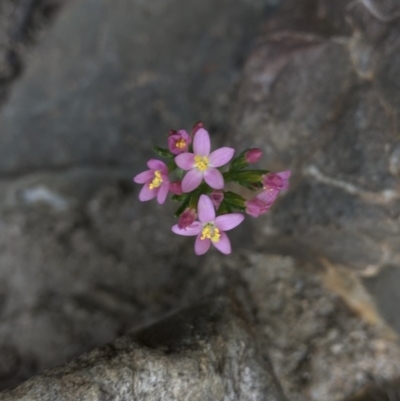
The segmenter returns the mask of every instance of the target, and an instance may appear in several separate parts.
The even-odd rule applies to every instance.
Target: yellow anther
[[[207,238],[207,239],[211,239],[212,242],[219,242],[221,234],[220,233],[219,229],[215,227],[216,226],[212,223],[207,223],[203,228],[202,230],[200,239],[203,240]]]
[[[209,157],[196,155],[194,159],[195,161],[195,167],[201,171],[204,171],[208,169],[208,166],[209,162],[208,158]]]
[[[178,148],[183,149],[181,148],[185,148],[187,144],[185,140],[183,139],[178,140],[175,144],[175,147]]]
[[[149,185],[149,189],[153,190],[153,189],[157,188],[161,185],[163,181],[161,176],[161,172],[160,170],[156,170],[155,172],[154,170],[154,177],[152,181]]]

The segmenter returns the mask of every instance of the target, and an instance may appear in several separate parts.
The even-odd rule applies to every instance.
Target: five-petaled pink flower
[[[229,239],[225,232],[234,228],[240,224],[244,220],[244,216],[239,213],[233,213],[221,215],[216,217],[215,209],[211,200],[207,195],[201,195],[198,204],[198,213],[199,221],[195,221],[189,226],[184,229],[180,229],[177,224],[172,227],[172,231],[178,235],[189,236],[197,236],[195,243],[195,253],[198,255],[202,255],[206,253],[212,244],[221,252],[225,254],[231,254],[231,244]]]
[[[251,200],[245,202],[246,209],[246,213],[254,217],[258,217],[263,214],[264,214],[269,210],[273,203],[276,199],[279,193],[279,190],[273,189],[269,189],[262,192]]]
[[[289,185],[289,178],[291,174],[291,170],[286,170],[288,171],[284,171],[276,173],[269,173],[265,175],[262,176],[262,182],[264,189],[273,189],[279,191],[288,189]]]
[[[211,142],[208,132],[201,127],[196,133],[193,140],[193,149],[194,153],[183,153],[175,157],[175,161],[178,167],[184,170],[189,170],[184,177],[182,181],[182,190],[186,193],[190,192],[197,188],[201,183],[203,178],[210,187],[214,189],[222,189],[224,186],[224,180],[222,174],[217,168],[227,164],[232,158],[235,152],[233,148],[223,147],[210,153]]]
[[[159,204],[163,204],[165,201],[168,194],[169,188],[168,169],[166,165],[161,161],[155,159],[151,159],[146,163],[150,170],[145,171],[139,174],[134,177],[134,182],[140,184],[145,184],[139,194],[139,201],[147,201],[152,199],[157,196],[157,200]]]
[[[169,136],[168,137],[168,145],[170,152],[176,155],[187,152],[190,144],[191,142],[191,138],[188,133],[184,130],[180,130],[176,132],[175,131],[171,131]]]

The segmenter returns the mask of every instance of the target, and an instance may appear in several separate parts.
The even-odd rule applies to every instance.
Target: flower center
[[[182,139],[180,139],[175,143],[175,147],[181,149],[185,148],[187,144],[185,140],[181,138]]]
[[[198,170],[203,171],[207,170],[209,162],[208,157],[204,156],[200,156],[196,155],[194,159],[195,161],[195,168],[196,166]]]
[[[161,172],[160,170],[156,170],[155,172],[154,170],[154,177],[152,181],[149,185],[149,189],[152,190],[159,187],[163,182],[163,180],[161,176]]]
[[[203,240],[207,238],[207,239],[211,239],[212,242],[219,242],[221,234],[220,233],[219,229],[212,223],[208,223],[204,225],[202,230],[200,239]]]

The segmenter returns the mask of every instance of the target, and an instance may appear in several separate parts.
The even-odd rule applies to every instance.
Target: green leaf
[[[170,160],[167,164],[168,172],[171,173],[177,169],[177,166],[173,158],[172,160]]]
[[[185,193],[186,197],[183,201],[183,202],[180,207],[176,210],[175,215],[177,217],[179,217],[184,211],[188,206],[191,198],[191,193],[187,194],[186,195]]]
[[[224,201],[228,203],[232,206],[243,208],[246,200],[241,196],[233,192],[229,191],[227,192],[225,192],[224,199]]]
[[[152,149],[159,155],[163,157],[172,158],[176,157],[175,156],[175,155],[170,152],[169,149],[162,148],[155,146]]]
[[[185,200],[187,196],[187,194],[183,194],[179,195],[173,195],[171,199],[176,202],[180,202]]]

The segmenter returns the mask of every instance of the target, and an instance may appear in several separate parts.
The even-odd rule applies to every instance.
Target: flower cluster
[[[170,131],[168,137],[168,149],[155,147],[154,150],[161,156],[167,159],[167,163],[153,158],[146,163],[149,169],[135,176],[133,181],[143,186],[139,194],[139,200],[146,201],[156,198],[159,204],[164,204],[169,192],[173,193],[172,200],[182,203],[176,212],[179,221],[171,229],[176,234],[186,236],[196,236],[195,253],[201,255],[207,252],[212,244],[221,252],[225,254],[231,253],[231,243],[225,232],[237,227],[244,219],[244,212],[254,217],[259,217],[269,210],[281,191],[288,189],[290,171],[272,173],[266,170],[248,169],[249,165],[258,162],[263,152],[258,148],[247,149],[235,157],[235,149],[226,146],[211,152],[211,143],[209,134],[200,122],[194,126],[190,135],[184,130]],[[225,189],[227,183],[235,183],[257,193],[252,199],[247,200],[239,194]],[[172,175],[176,176],[174,180],[170,180]]]

